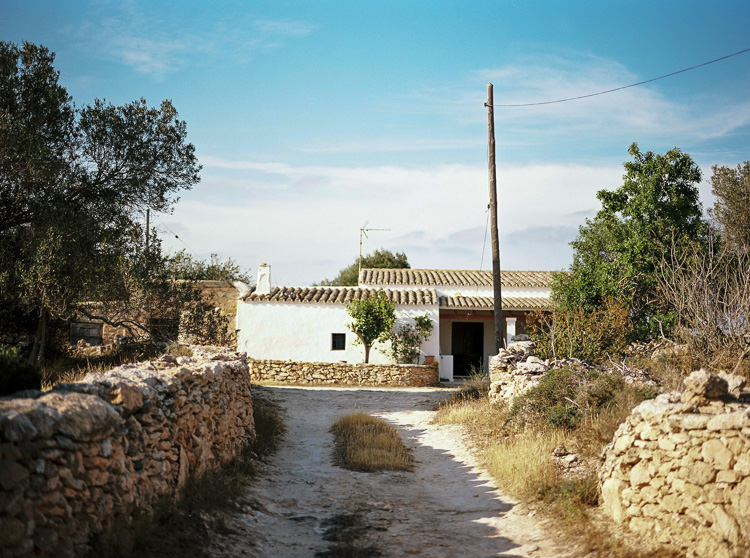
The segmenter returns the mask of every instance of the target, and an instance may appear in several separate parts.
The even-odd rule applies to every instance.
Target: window
[[[346,337],[344,333],[332,333],[331,350],[345,350],[345,341]]]

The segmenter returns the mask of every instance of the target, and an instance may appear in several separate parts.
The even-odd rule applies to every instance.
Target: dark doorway
[[[452,338],[451,342],[454,366],[454,375],[469,375],[473,367],[478,371],[481,367],[483,359],[484,337],[484,324],[480,322],[452,322]]]

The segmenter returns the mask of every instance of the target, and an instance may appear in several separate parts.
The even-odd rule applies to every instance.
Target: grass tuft
[[[396,429],[381,419],[362,413],[357,413],[344,416],[333,425],[331,430],[334,435],[335,443],[334,460],[337,465],[352,470],[370,472],[388,470],[412,471],[414,467],[414,460],[412,454],[404,445]]]

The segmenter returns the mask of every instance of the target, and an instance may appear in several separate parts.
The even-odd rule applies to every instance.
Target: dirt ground
[[[274,401],[282,408],[287,431],[280,448],[240,499],[241,511],[226,518],[226,528],[215,534],[208,553],[221,557],[245,556],[283,558],[393,556],[448,557],[572,557],[571,548],[556,537],[554,528],[500,493],[487,473],[481,469],[463,441],[458,427],[431,425],[434,404],[451,394],[448,388],[412,388],[402,389],[270,387],[254,387],[254,396]],[[406,446],[413,450],[417,465],[414,472],[354,472],[332,465],[333,441],[329,428],[342,415],[360,411],[379,416],[397,427]]]

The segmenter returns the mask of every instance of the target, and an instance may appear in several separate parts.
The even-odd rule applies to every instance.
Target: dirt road
[[[566,551],[552,540],[549,526],[524,512],[497,491],[490,477],[481,470],[461,439],[458,427],[430,425],[433,405],[450,394],[446,388],[370,389],[275,387],[254,387],[254,396],[276,401],[284,410],[287,432],[280,448],[240,500],[243,512],[229,517],[225,534],[216,534],[210,553],[215,556],[242,556],[284,558],[324,556],[517,557],[566,557]],[[360,410],[383,418],[398,428],[405,444],[413,450],[417,465],[414,472],[359,473],[332,466],[333,440],[328,428],[342,415]]]

